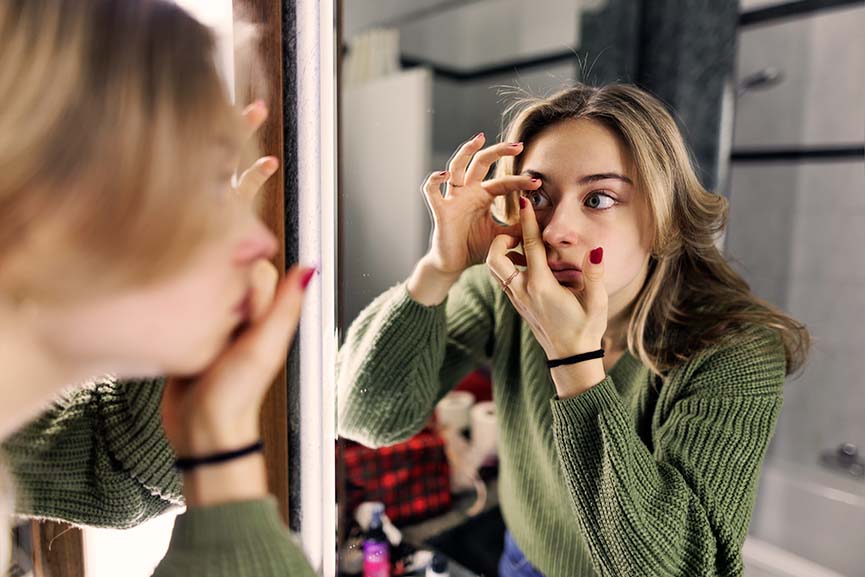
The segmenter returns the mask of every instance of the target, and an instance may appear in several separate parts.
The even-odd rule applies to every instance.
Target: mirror
[[[340,354],[337,473],[340,574],[399,574],[438,560],[426,575],[571,575],[624,574],[626,568],[658,563],[657,572],[699,573],[697,557],[707,555],[732,571],[742,562],[746,576],[860,575],[865,559],[856,541],[865,527],[862,396],[855,384],[862,371],[863,243],[865,171],[865,10],[860,2],[705,2],[683,11],[681,3],[613,0],[500,0],[446,1],[353,0],[340,5],[339,164],[339,319],[343,348]],[[631,352],[603,360],[606,387],[554,401],[564,382],[543,365],[545,349],[481,265],[444,289],[447,304],[420,303],[405,284],[431,245],[432,218],[420,188],[429,174],[446,169],[457,148],[481,131],[487,146],[504,141],[508,106],[522,95],[547,97],[579,81],[598,86],[619,82],[633,84],[659,99],[677,122],[702,187],[729,203],[729,225],[715,245],[753,294],[806,327],[814,342],[803,370],[788,375],[764,356],[753,362],[754,371],[776,371],[751,380],[741,358],[705,397],[668,393],[690,381],[671,367],[656,379]],[[519,161],[567,173],[561,144],[544,147],[536,134]],[[745,420],[754,403],[720,381],[745,387],[774,382],[774,400]],[[608,242],[605,275],[622,266],[621,235],[611,241],[594,215],[580,222]],[[587,133],[571,142],[575,165],[592,159],[574,152],[581,141],[597,152],[618,137],[601,127],[607,138]],[[731,413],[734,433],[693,407]],[[564,192],[528,196],[535,210],[564,197]],[[646,189],[635,183],[619,200],[636,200]],[[378,502],[384,504],[384,529],[377,529]],[[543,232],[558,225],[537,215]],[[387,540],[389,561],[382,561],[383,542]],[[608,185],[613,194],[628,183]],[[709,468],[699,455],[712,455]]]

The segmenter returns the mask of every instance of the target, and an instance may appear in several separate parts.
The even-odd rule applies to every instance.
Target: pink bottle
[[[390,568],[389,543],[382,527],[382,516],[384,507],[382,506],[373,510],[369,528],[364,539],[363,548],[364,559],[363,564],[363,577],[390,577]]]

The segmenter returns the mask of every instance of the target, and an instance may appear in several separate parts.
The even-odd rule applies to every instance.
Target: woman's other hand
[[[304,290],[316,270],[293,267],[274,291],[275,271],[263,266],[258,269],[253,306],[262,308],[248,325],[240,328],[235,338],[202,375],[189,379],[168,379],[162,401],[162,417],[164,430],[177,455],[181,457],[200,457],[248,446],[260,438],[259,413],[266,393],[285,360],[288,348],[294,337],[299,320]],[[189,505],[201,505],[259,497],[268,494],[261,454],[255,454],[218,465],[206,465],[190,471],[184,478],[184,492]],[[275,296],[268,304],[268,293]]]
[[[608,323],[608,295],[604,284],[603,251],[601,246],[585,253],[582,265],[582,290],[576,295],[558,282],[548,264],[546,250],[532,204],[521,196],[520,201],[520,217],[524,256],[513,252],[520,240],[506,234],[496,237],[491,246],[487,260],[489,270],[505,291],[516,310],[527,323],[549,359],[559,359],[596,350],[600,348]],[[578,393],[603,379],[603,363],[572,365],[587,375],[585,379],[555,379],[561,397]],[[517,269],[517,263],[525,267],[524,272]]]

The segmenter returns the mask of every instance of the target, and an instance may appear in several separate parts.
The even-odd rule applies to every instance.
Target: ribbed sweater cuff
[[[171,547],[185,550],[207,548],[218,546],[234,547],[238,542],[265,541],[272,540],[275,535],[289,540],[289,534],[279,517],[275,501],[272,497],[258,500],[238,502],[206,507],[192,507],[177,518],[171,540]]]
[[[181,504],[182,481],[174,466],[175,456],[162,428],[160,410],[164,381],[160,379],[153,379],[115,383],[107,383],[99,387],[99,394],[102,399],[102,417],[104,421],[104,429],[111,452],[119,464],[152,493],[176,504]]]
[[[557,433],[564,428],[579,426],[587,422],[596,419],[599,414],[606,410],[622,410],[621,400],[615,388],[612,377],[608,375],[604,380],[578,395],[564,399],[552,399],[551,404],[554,429]]]
[[[414,299],[408,289],[408,281],[404,281],[400,286],[400,298],[395,305],[395,308],[401,306],[406,306],[410,307],[410,310],[415,310],[419,314],[434,314],[439,311],[444,311],[449,298],[447,295],[442,303],[430,306],[422,304]]]

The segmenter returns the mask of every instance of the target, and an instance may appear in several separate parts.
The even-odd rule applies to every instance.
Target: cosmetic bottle
[[[384,512],[384,506],[375,508],[372,512],[372,517],[364,539],[363,548],[363,577],[390,577],[390,546],[387,538],[382,528],[382,516]]]

